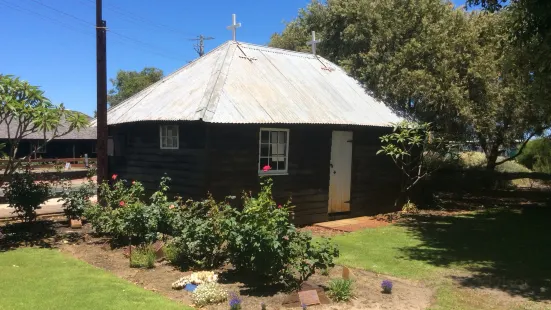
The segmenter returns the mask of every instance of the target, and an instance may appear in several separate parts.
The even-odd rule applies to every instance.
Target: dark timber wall
[[[204,198],[206,175],[205,128],[204,124],[196,122],[192,123],[179,123],[179,149],[160,149],[159,123],[147,122],[124,124],[110,127],[110,136],[114,138],[115,156],[110,158],[110,173],[116,173],[122,178],[129,180],[138,180],[143,183],[149,193],[157,189],[161,176],[166,175],[172,178],[171,187],[172,194],[176,194],[188,198]]]
[[[295,209],[295,220],[297,224],[308,224],[332,219],[328,214],[329,171],[332,130],[349,130],[354,131],[351,192],[351,211],[343,216],[368,215],[392,211],[394,200],[399,189],[399,172],[388,157],[375,154],[380,147],[379,136],[389,132],[389,128],[312,125],[271,125],[267,126],[235,124],[206,124],[198,122],[179,123],[180,150],[160,150],[159,145],[159,123],[141,122],[110,127],[110,135],[115,138],[115,157],[110,158],[110,172],[119,174],[122,178],[140,180],[151,191],[155,190],[161,177],[165,173],[171,177],[173,191],[185,197],[202,198],[210,191],[219,200],[231,194],[240,197],[243,191],[257,192],[259,188],[258,163],[259,141],[259,131],[261,127],[290,129],[288,175],[273,175],[274,185],[273,195],[279,204],[291,199]]]

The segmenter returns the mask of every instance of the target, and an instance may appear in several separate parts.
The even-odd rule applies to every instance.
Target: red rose
[[[135,181],[132,181],[132,185],[136,184],[135,183]]]
[[[125,206],[125,202],[124,201],[120,201],[119,205],[121,206]]]
[[[271,168],[269,165],[265,165],[262,169],[264,172],[267,172],[272,169]]]
[[[113,174],[112,177],[113,180],[116,180],[118,176],[117,174]]]
[[[283,207],[280,205],[278,205],[278,208],[281,209]]]

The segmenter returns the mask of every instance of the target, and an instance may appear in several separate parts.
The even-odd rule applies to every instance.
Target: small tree
[[[7,161],[2,168],[4,172],[0,176],[0,184],[2,184],[16,171],[20,168],[22,163],[28,158],[36,153],[36,149],[31,151],[20,158],[16,158],[21,140],[34,133],[39,132],[43,135],[43,140],[42,145],[45,145],[52,140],[67,134],[73,130],[82,128],[88,124],[87,118],[81,113],[66,110],[62,104],[58,106],[51,103],[44,95],[43,91],[36,86],[32,86],[27,82],[9,75],[0,75],[0,126],[5,127],[7,135],[7,145],[4,145]],[[64,120],[64,124],[60,123]]]
[[[384,154],[389,156],[400,170],[402,174],[400,193],[395,202],[395,206],[405,199],[409,201],[409,195],[413,187],[440,167],[445,161],[454,158],[455,154],[450,143],[446,143],[442,137],[436,137],[434,133],[430,132],[430,123],[419,123],[404,121],[395,125],[393,132],[389,134],[381,136],[382,147],[376,154]]]
[[[4,191],[10,207],[14,209],[14,212],[25,222],[31,222],[35,220],[37,215],[36,210],[40,209],[42,204],[51,196],[51,189],[49,184],[44,182],[36,182],[31,174],[27,172],[23,174],[14,174],[9,186],[5,187]]]

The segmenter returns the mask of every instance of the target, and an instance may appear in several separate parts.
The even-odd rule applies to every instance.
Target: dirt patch
[[[107,239],[94,238],[85,233],[76,243],[59,242],[58,246],[62,251],[95,266],[106,270],[135,284],[187,305],[191,304],[191,293],[181,290],[173,290],[170,284],[178,279],[191,273],[178,270],[164,262],[157,263],[154,269],[137,269],[129,268],[128,260],[124,255],[124,249],[111,249]],[[309,309],[329,309],[333,310],[356,309],[424,309],[428,307],[433,294],[432,290],[418,283],[392,278],[394,286],[393,295],[382,294],[380,287],[381,282],[384,278],[376,274],[360,270],[351,269],[356,297],[352,301],[345,303],[334,303],[325,298],[325,304],[309,307]],[[241,295],[243,309],[259,310],[261,303],[265,303],[268,309],[293,309],[297,309],[298,304],[291,302],[295,293],[287,293],[270,288],[254,290],[230,276],[226,269],[217,270],[221,275],[220,282],[228,292],[234,292]],[[308,283],[319,287],[322,291],[326,289],[330,279],[342,277],[342,267],[335,267],[326,275],[316,274],[311,277]],[[214,310],[226,310],[228,307],[227,303],[209,306],[205,309]],[[287,301],[288,305],[284,305]]]

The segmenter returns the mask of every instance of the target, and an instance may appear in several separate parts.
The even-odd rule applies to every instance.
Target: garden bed
[[[92,265],[106,270],[137,285],[188,305],[192,303],[190,293],[183,290],[173,290],[170,284],[181,277],[191,274],[191,271],[185,272],[180,271],[165,262],[157,262],[154,269],[142,269],[130,268],[123,248],[110,249],[109,240],[104,238],[98,238],[86,233],[89,229],[89,225],[85,225],[80,239],[72,243],[58,242],[61,250]],[[392,278],[394,286],[393,294],[383,294],[380,287],[381,281],[388,278],[374,273],[361,270],[351,269],[352,277],[354,281],[354,290],[356,297],[349,302],[331,303],[310,307],[315,309],[424,309],[429,306],[432,295],[432,290],[414,282]],[[296,293],[288,293],[276,287],[262,289],[251,288],[240,282],[238,278],[232,274],[230,265],[214,271],[221,275],[219,281],[225,290],[237,293],[242,297],[242,309],[260,309],[261,303],[265,303],[268,309],[274,309],[297,308]],[[342,278],[342,267],[338,266],[331,269],[328,275],[315,274],[306,283],[311,286],[318,286],[323,290],[331,278]],[[206,309],[228,309],[228,302],[207,306]]]

